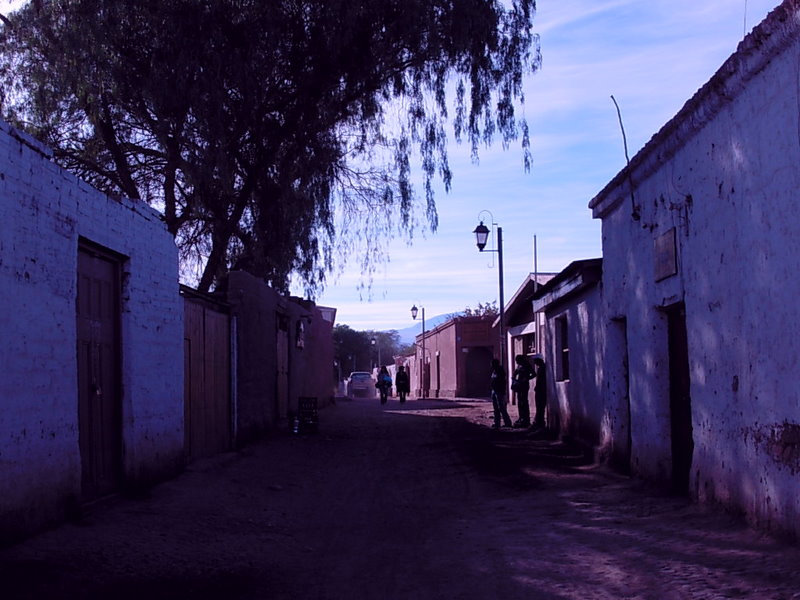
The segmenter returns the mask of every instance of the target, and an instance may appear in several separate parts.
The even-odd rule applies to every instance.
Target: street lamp
[[[426,396],[425,382],[425,317],[425,308],[422,307],[422,366],[420,372],[420,388],[423,398]],[[416,305],[412,305],[411,311],[412,319],[416,320],[419,311]]]
[[[500,363],[505,366],[506,342],[505,338],[504,315],[504,294],[503,271],[503,253],[502,228],[498,224],[494,222],[493,215],[488,211],[483,210],[479,215],[479,219],[481,214],[486,213],[490,216],[492,228],[496,227],[497,235],[497,248],[493,249],[485,250],[488,239],[491,230],[486,226],[482,219],[473,232],[476,238],[476,244],[480,252],[496,252],[498,256],[499,290],[500,346]]]
[[[379,367],[383,366],[381,361],[381,357],[380,346],[378,340],[375,338],[371,338],[371,343],[372,345],[377,347],[378,364],[378,368]]]

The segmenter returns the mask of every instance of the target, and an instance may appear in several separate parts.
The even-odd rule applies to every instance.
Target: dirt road
[[[457,599],[712,599],[727,598],[780,599],[800,598],[800,549],[749,530],[733,519],[654,492],[628,479],[583,462],[579,452],[558,442],[533,439],[519,430],[489,430],[491,404],[479,401],[411,401],[401,406],[394,400],[382,408],[376,400],[341,401],[321,412],[320,434],[299,436],[277,431],[268,440],[238,452],[193,464],[180,478],[156,487],[145,498],[113,500],[93,509],[81,520],[0,551],[0,598],[141,599]]]

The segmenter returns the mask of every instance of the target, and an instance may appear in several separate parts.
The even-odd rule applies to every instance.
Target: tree
[[[496,301],[490,301],[492,302],[480,303],[480,301],[475,309],[468,306],[462,311],[458,313],[453,313],[447,316],[450,319],[463,316],[468,317],[479,316],[486,316],[495,317],[499,315],[499,309]]]
[[[496,299],[494,301],[483,303],[479,302],[476,308],[466,307],[462,314],[465,316],[488,316],[495,317],[499,315],[499,310]]]
[[[527,126],[515,114],[515,103],[523,100],[522,79],[539,66],[538,41],[531,31],[536,0],[512,0],[508,7],[495,0],[270,0],[38,0],[10,16],[0,32],[3,85],[0,96],[4,117],[51,145],[59,162],[103,191],[141,199],[160,209],[180,248],[184,267],[197,266],[200,290],[208,290],[231,268],[246,269],[284,292],[295,275],[311,297],[322,288],[338,257],[361,256],[362,273],[369,275],[385,255],[385,244],[394,234],[411,236],[417,228],[438,226],[432,181],[438,177],[450,188],[446,124],[452,120],[454,139],[470,143],[474,156],[498,134],[505,146],[521,135],[525,168],[530,164]],[[418,201],[411,182],[414,155],[420,160],[426,199]]]
[[[333,331],[334,345],[334,358],[342,367],[343,374],[347,374],[352,370],[369,370],[378,363],[379,353],[381,363],[385,365],[392,365],[394,357],[408,354],[413,352],[408,346],[401,343],[399,334],[396,330],[382,331],[357,331],[344,324],[336,324]],[[375,340],[374,345],[371,340]]]
[[[370,370],[371,366],[370,355],[371,348],[370,339],[366,332],[357,331],[344,324],[336,324],[333,329],[334,349],[334,359],[342,368],[342,373],[344,377],[352,371]]]

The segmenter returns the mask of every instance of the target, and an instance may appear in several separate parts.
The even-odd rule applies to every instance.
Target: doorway
[[[614,429],[611,460],[616,467],[626,474],[631,472],[632,434],[631,402],[630,391],[629,358],[627,323],[626,317],[618,317],[611,320],[609,331],[609,343],[615,367],[610,374],[611,396],[614,400],[616,408],[616,417],[614,421]]]
[[[277,351],[276,362],[276,401],[274,418],[279,422],[287,417],[289,404],[289,320],[288,316],[278,313],[276,316],[276,347]]]
[[[464,367],[463,383],[464,387],[462,394],[463,396],[473,398],[485,398],[489,394],[487,381],[489,380],[488,374],[493,356],[493,347],[468,347],[463,363]]]
[[[82,480],[82,500],[86,502],[112,493],[119,487],[122,470],[122,428],[120,342],[120,260],[109,253],[88,245],[81,245],[78,254],[78,277],[76,311],[77,329],[78,403],[79,439]]]
[[[669,394],[671,422],[672,479],[673,491],[679,494],[687,494],[689,490],[690,475],[694,445],[693,440],[691,399],[690,392],[690,377],[685,307],[682,302],[667,308],[669,367]]]
[[[224,310],[208,301],[184,291],[184,435],[186,455],[193,460],[221,453],[230,449],[232,425],[231,421],[230,378],[230,317]]]

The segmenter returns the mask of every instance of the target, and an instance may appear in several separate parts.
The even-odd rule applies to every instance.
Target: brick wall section
[[[175,472],[183,461],[182,304],[178,293],[176,249],[157,212],[139,202],[108,197],[52,163],[47,149],[0,120],[0,358],[0,396],[3,402],[0,430],[0,536],[23,534],[60,519],[79,496],[81,476],[78,444],[76,326],[77,255],[81,238],[123,255],[121,304],[124,474],[127,485],[144,485]]]

